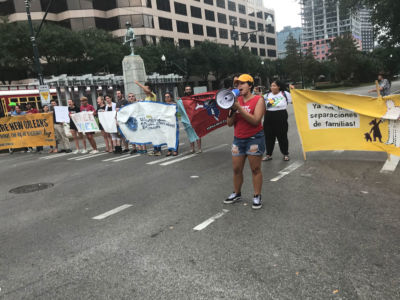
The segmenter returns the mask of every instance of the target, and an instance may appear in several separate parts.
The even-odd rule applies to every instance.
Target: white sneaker
[[[78,149],[76,150],[75,150],[71,153],[75,154],[78,154],[80,151]]]
[[[85,154],[89,152],[85,149],[82,149],[81,152],[83,154]]]
[[[100,152],[97,150],[93,150],[88,153],[90,154],[96,154]]]

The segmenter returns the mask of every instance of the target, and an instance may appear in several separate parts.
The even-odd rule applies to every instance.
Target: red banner
[[[212,131],[223,126],[227,125],[227,117],[230,110],[222,109],[217,105],[215,98],[217,91],[211,91],[213,92],[208,92],[194,95],[189,97],[183,97],[181,98],[187,114],[190,120],[192,126],[199,137],[203,137]]]

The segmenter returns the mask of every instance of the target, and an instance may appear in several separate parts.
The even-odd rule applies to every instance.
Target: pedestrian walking
[[[235,80],[241,95],[235,100],[234,104],[230,110],[227,120],[228,127],[234,126],[234,138],[232,146],[233,183],[234,187],[234,192],[223,202],[226,204],[231,204],[241,200],[241,190],[243,182],[243,171],[246,159],[248,158],[252,174],[254,192],[252,208],[257,209],[262,207],[261,195],[262,181],[263,180],[261,168],[261,164],[262,156],[265,150],[264,138],[264,134],[261,120],[264,114],[265,108],[265,103],[261,96],[252,94],[254,86],[254,78],[248,74],[242,74]]]
[[[83,112],[90,112],[94,114],[95,114],[96,110],[95,109],[92,105],[88,104],[88,98],[86,97],[81,97],[80,100],[81,105],[80,107],[80,111]],[[85,134],[92,148],[92,150],[88,153],[93,154],[99,153],[94,137],[94,132],[86,132]]]
[[[270,88],[270,92],[264,95],[264,97],[266,108],[263,125],[265,137],[266,149],[266,157],[263,158],[264,161],[272,160],[272,154],[274,149],[276,138],[278,141],[280,150],[283,155],[283,161],[289,161],[290,159],[288,150],[289,146],[289,143],[287,135],[288,131],[288,117],[287,108],[288,104],[292,102],[291,96],[289,92],[285,91],[285,85],[279,81],[272,81]]]

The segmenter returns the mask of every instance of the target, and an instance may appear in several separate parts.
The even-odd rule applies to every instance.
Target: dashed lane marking
[[[281,175],[279,175],[276,177],[271,179],[270,181],[275,182],[287,175],[289,174],[298,168],[303,165],[303,162],[297,161],[293,163],[286,168],[281,171],[277,172]]]
[[[100,220],[104,219],[110,216],[128,208],[132,206],[131,204],[125,204],[116,208],[106,212],[100,215],[94,217],[91,219]]]
[[[200,154],[191,154],[169,161],[160,164],[161,166],[165,166],[188,159],[189,159],[195,156],[197,156]],[[221,144],[223,145],[214,146],[216,147],[209,148],[203,151],[203,153],[218,149],[219,148],[221,148],[227,146],[227,144]]]
[[[200,231],[204,229],[216,220],[220,218],[228,212],[230,211],[226,209],[223,209],[223,211],[213,216],[200,224],[193,228],[193,230],[198,231]]]
[[[390,155],[390,161],[389,159],[387,160],[386,161],[381,170],[380,173],[392,173],[396,168],[400,160],[400,156]]]

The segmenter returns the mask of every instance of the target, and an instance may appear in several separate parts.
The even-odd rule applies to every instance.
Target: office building
[[[364,51],[372,51],[374,48],[374,40],[375,40],[374,36],[373,25],[371,19],[371,10],[369,9],[364,8],[360,10],[361,29],[362,49]]]
[[[356,11],[352,13],[346,12],[341,12],[340,10],[338,1],[326,0],[302,0],[302,21],[303,37],[302,42],[303,52],[311,48],[315,58],[321,60],[325,60],[329,56],[330,42],[337,37],[350,32],[356,42],[359,50],[362,50],[360,12]]]
[[[134,28],[137,39],[136,44],[140,46],[164,40],[175,42],[183,47],[189,47],[207,39],[231,46],[236,42],[238,47],[246,46],[253,53],[263,57],[276,58],[276,36],[274,22],[274,11],[264,7],[262,0],[111,0],[55,0],[49,10],[47,20],[75,30],[79,30],[93,27],[110,31],[116,36],[121,37],[125,35],[126,30],[125,23],[130,22]],[[7,15],[10,22],[26,21],[26,14],[24,0],[8,0],[0,3],[0,15]],[[37,21],[41,20],[51,0],[33,0],[31,6],[32,18]],[[269,15],[273,21],[272,25],[265,25]]]
[[[285,58],[286,56],[286,42],[290,35],[292,35],[294,39],[298,40],[296,41],[301,41],[302,30],[301,27],[296,27],[286,26],[279,32],[277,32],[277,44],[278,58]]]

